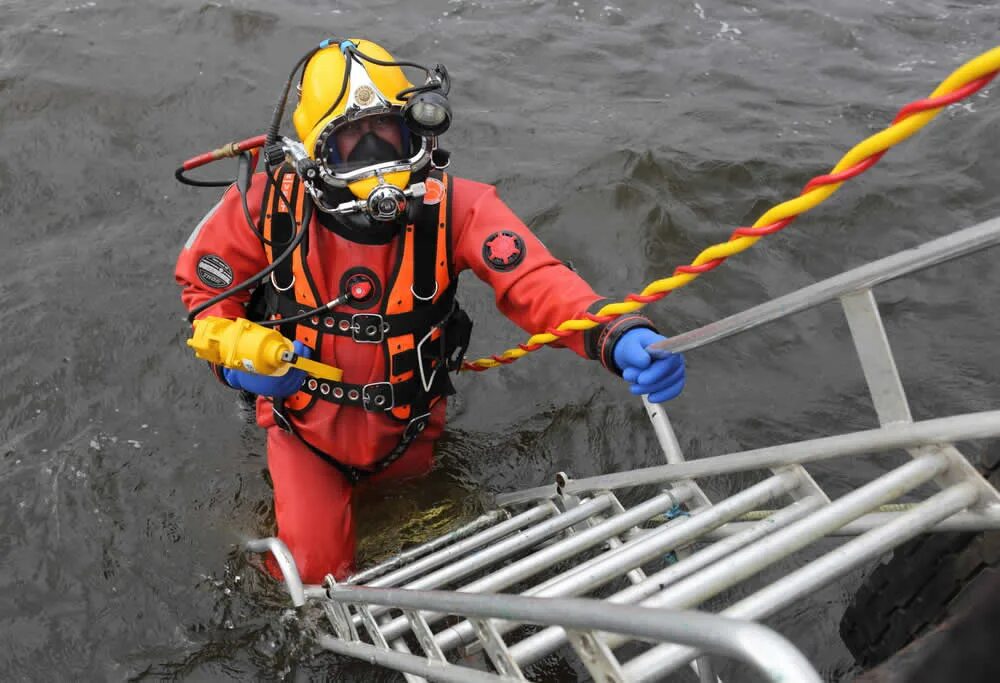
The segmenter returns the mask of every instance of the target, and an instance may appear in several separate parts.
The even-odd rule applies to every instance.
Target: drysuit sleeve
[[[265,268],[267,261],[262,242],[251,230],[244,215],[239,193],[232,185],[219,201],[196,226],[184,245],[178,258],[175,270],[175,279],[182,288],[181,298],[185,308],[189,311]],[[197,317],[215,316],[231,319],[246,317],[246,304],[250,297],[250,290],[245,290],[224,299],[200,313]],[[265,174],[257,174],[247,194],[249,213],[255,224],[259,223],[260,209],[266,178]],[[221,381],[220,369],[213,366],[213,371]]]
[[[175,268],[175,279],[182,288],[181,297],[186,310],[190,310],[253,275],[266,267],[267,261],[262,242],[252,231],[244,215],[239,194],[235,187],[230,187],[223,196],[194,229],[181,251]],[[198,315],[198,317],[215,316],[233,319],[246,316],[245,306],[250,296],[250,290],[240,292],[217,303]],[[265,178],[259,173],[248,193],[248,206],[251,218],[255,223],[259,222],[260,206]]]
[[[541,332],[585,311],[595,312],[606,302],[583,278],[549,252],[545,246],[499,197],[494,187],[461,179],[453,179],[452,215],[456,271],[470,269],[493,289],[498,310],[529,334]],[[552,345],[567,347],[586,358],[600,359],[605,366],[616,372],[615,364],[607,362],[614,342],[628,329],[639,326],[654,327],[643,316],[624,316],[606,325],[601,325],[582,334],[575,333]]]

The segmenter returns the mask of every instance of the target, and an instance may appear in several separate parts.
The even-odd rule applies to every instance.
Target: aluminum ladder
[[[528,667],[567,645],[596,681],[654,681],[690,663],[702,681],[716,681],[710,655],[722,655],[748,662],[770,680],[819,681],[816,671],[786,639],[756,623],[923,532],[1000,530],[1000,494],[952,444],[1000,436],[1000,409],[914,422],[871,288],[878,284],[1000,243],[1000,217],[887,257],[666,341],[656,351],[689,351],[837,298],[843,307],[879,422],[880,428],[686,461],[663,408],[644,402],[668,464],[579,479],[560,473],[553,484],[498,496],[498,509],[337,584],[330,576],[324,586],[302,586],[288,550],[275,538],[250,542],[249,550],[276,554],[294,604],[320,604],[333,629],[319,641],[327,650],[402,671],[408,680],[479,681],[522,681]],[[903,448],[911,459],[832,501],[803,465],[838,457],[848,467],[851,458],[870,457]],[[688,611],[823,538],[839,540],[840,545],[714,614]],[[719,501],[710,501],[697,482],[700,478],[759,471],[763,479]],[[638,487],[650,493],[629,507],[622,505],[617,492]]]

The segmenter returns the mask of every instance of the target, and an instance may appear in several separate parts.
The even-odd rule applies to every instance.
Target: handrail
[[[599,600],[563,598],[534,598],[503,594],[472,594],[447,591],[422,591],[372,588],[332,584],[327,587],[328,598],[344,605],[362,603],[383,605],[401,609],[440,611],[485,619],[505,619],[548,626],[557,625],[583,631],[607,631],[645,640],[664,641],[685,645],[749,662],[770,681],[795,681],[801,683],[819,683],[821,679],[806,658],[781,635],[757,623],[688,610],[668,610],[627,605],[613,605]]]
[[[302,582],[293,557],[285,544],[277,538],[270,537],[262,539],[254,539],[247,542],[245,546],[248,551],[259,553],[271,552],[277,563],[283,575],[286,586],[295,607],[302,607],[305,603],[305,594]]]
[[[992,219],[866,264],[694,330],[680,334],[650,347],[653,356],[662,356],[670,352],[688,351],[835,299],[845,294],[869,288],[893,279],[984,249],[1000,244],[1000,217]]]
[[[864,454],[939,443],[1000,437],[1000,409],[907,423],[899,423],[869,430],[784,444],[678,463],[637,469],[577,479],[567,479],[560,492],[567,494],[577,494],[587,491],[599,491],[697,478],[708,476],[812,462],[837,457]],[[554,484],[497,495],[496,504],[504,506],[553,497],[557,493]]]

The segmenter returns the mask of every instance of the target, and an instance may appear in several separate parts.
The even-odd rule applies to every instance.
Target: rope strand
[[[735,229],[728,240],[705,248],[690,264],[675,267],[672,276],[649,283],[641,292],[628,294],[623,301],[607,304],[594,314],[583,312],[572,318],[532,336],[525,342],[500,354],[465,362],[461,369],[478,372],[510,363],[547,345],[573,334],[604,324],[620,316],[637,311],[650,303],[657,301],[719,266],[732,256],[747,250],[761,238],[784,229],[800,215],[814,208],[834,194],[844,182],[862,174],[876,164],[890,148],[904,141],[930,122],[944,107],[971,96],[992,81],[1000,70],[1000,46],[971,60],[954,71],[927,97],[904,106],[888,128],[864,140],[847,152],[828,174],[816,176],[805,185],[799,196],[771,208],[752,225]]]

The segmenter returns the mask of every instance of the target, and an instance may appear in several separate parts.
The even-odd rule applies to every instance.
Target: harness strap
[[[417,402],[421,394],[426,393],[418,376],[409,380],[397,383],[384,382],[375,382],[363,385],[310,378],[305,382],[300,390],[310,394],[322,400],[341,405],[350,405],[360,407],[369,412],[383,412],[391,410],[395,405],[409,405]],[[434,395],[448,395],[451,387],[446,374],[442,372],[435,375],[429,391]]]
[[[414,310],[418,311],[431,305],[431,301],[438,293],[438,287],[436,275],[437,270],[438,232],[439,213],[436,209],[428,211],[426,207],[416,215],[414,223],[413,266],[413,275],[412,292],[414,296]]]
[[[351,484],[355,485],[385,470],[404,455],[412,443],[427,426],[430,416],[429,412],[420,415],[410,420],[407,425],[398,444],[369,469],[364,469],[346,465],[307,441],[295,430],[294,426],[284,413],[283,407],[276,402],[273,406],[273,411],[276,422],[282,429],[294,435],[315,455],[338,470]]]
[[[360,312],[348,313],[329,311],[295,323],[325,334],[352,337],[355,341],[363,343],[381,343],[385,338],[407,334],[425,334],[427,330],[439,324],[451,314],[454,305],[455,287],[453,283],[445,294],[436,301],[414,309],[411,313],[385,314]],[[308,310],[289,296],[278,295],[277,300],[277,313],[284,318],[296,316]]]
[[[307,399],[307,406],[317,399],[360,407],[371,412],[383,412],[397,420],[408,420],[399,442],[370,468],[362,469],[346,465],[307,441],[299,434],[286,414],[287,399],[273,402],[275,421],[282,429],[297,436],[309,450],[342,473],[350,483],[355,484],[385,470],[405,454],[410,445],[427,426],[433,401],[454,392],[448,373],[449,366],[445,330],[457,319],[455,297],[457,282],[453,275],[447,236],[450,219],[445,211],[447,196],[443,174],[432,174],[441,190],[436,201],[425,200],[403,242],[401,257],[408,251],[409,282],[395,282],[400,272],[398,263],[391,280],[400,291],[388,284],[382,313],[346,313],[329,312],[291,324],[285,335],[312,335],[317,342],[320,334],[351,336],[355,342],[384,344],[390,381],[411,372],[407,379],[358,385],[309,378],[292,400]],[[296,281],[297,270],[277,269],[267,289],[279,290],[270,293],[269,313],[291,318],[308,310],[297,291],[307,283]],[[275,243],[292,238],[292,223],[287,206],[274,186],[264,208],[270,226],[269,239]],[[303,198],[298,177],[278,174],[273,182],[281,187],[297,211]],[[398,293],[400,301],[410,301],[410,309],[388,313],[390,303]]]
[[[282,251],[282,245],[287,245],[293,237],[293,222],[289,207],[282,198],[282,194],[286,195],[294,207],[299,189],[299,179],[294,173],[289,175],[286,168],[282,168],[276,177],[280,182],[273,181],[269,198],[265,192],[265,201],[267,205],[263,207],[270,229],[267,236],[272,245],[266,245],[269,263],[273,261],[277,251]],[[272,308],[283,299],[282,293],[286,293],[293,301],[295,297],[293,290],[295,279],[293,268],[293,258],[287,258],[278,265],[272,273],[269,285],[260,288],[265,292],[265,306]],[[295,338],[295,329],[293,324],[279,326],[280,333],[289,338]]]

